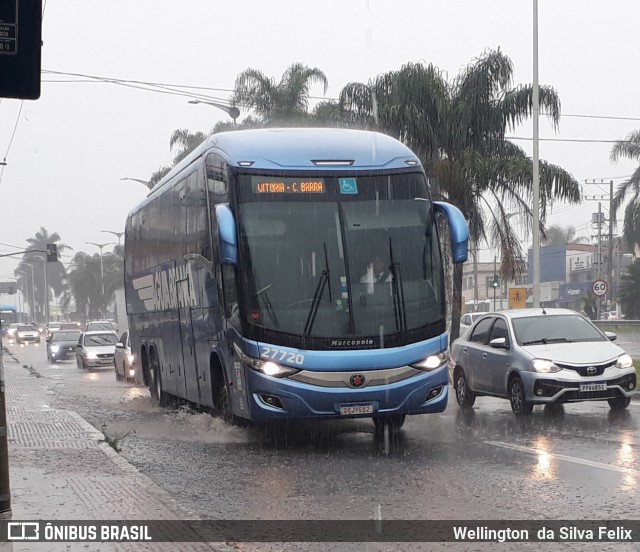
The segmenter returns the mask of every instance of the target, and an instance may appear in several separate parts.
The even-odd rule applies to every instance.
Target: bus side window
[[[235,267],[231,265],[222,265],[222,282],[224,301],[224,311],[226,316],[232,324],[239,329],[240,323],[237,292],[237,285]]]

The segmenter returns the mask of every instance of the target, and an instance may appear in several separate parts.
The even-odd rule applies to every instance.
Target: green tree
[[[256,69],[248,68],[237,76],[232,100],[232,104],[250,109],[266,126],[290,126],[303,123],[309,120],[308,110],[310,89],[313,84],[318,83],[323,85],[323,90],[325,94],[328,87],[328,81],[325,74],[319,68],[311,68],[299,63],[293,63],[284,73],[279,82]]]
[[[123,250],[122,246],[115,246],[113,252],[105,252],[102,256],[102,268],[100,254],[89,255],[81,251],[74,256],[71,268],[68,272],[69,289],[63,300],[63,307],[68,308],[73,297],[77,312],[83,322],[92,319],[105,317],[107,308],[116,289],[123,287],[124,277]],[[102,291],[104,285],[104,295]]]
[[[630,178],[619,184],[615,191],[612,203],[611,218],[615,221],[617,212],[630,194],[631,198],[625,209],[623,228],[623,234],[628,243],[632,245],[640,245],[640,164],[634,171]],[[636,162],[640,162],[640,129],[630,133],[626,138],[615,143],[610,152],[610,159],[616,163],[622,157]]]
[[[577,232],[575,227],[570,225],[565,227],[560,225],[551,225],[545,231],[545,238],[541,241],[545,245],[563,245],[569,243],[588,243],[588,238],[584,236],[576,236]]]
[[[621,285],[619,293],[619,300],[626,319],[640,320],[640,259],[637,259],[628,266],[626,272],[621,274]]]
[[[463,212],[469,224],[471,248],[483,241],[498,250],[502,259],[501,276],[503,280],[511,279],[522,270],[524,254],[516,229],[516,223],[526,232],[532,228],[532,161],[521,148],[505,138],[507,133],[533,114],[533,87],[529,85],[512,86],[513,68],[511,60],[500,51],[490,50],[474,60],[452,80],[432,64],[410,63],[398,70],[380,75],[368,84],[350,83],[340,93],[340,104],[343,109],[353,113],[354,117],[403,141],[419,155],[432,182],[434,199],[443,198],[455,205]],[[578,203],[581,197],[579,184],[568,172],[557,166],[540,161],[540,185],[541,227],[544,223],[547,209],[555,199]],[[454,265],[453,276],[451,339],[459,335],[460,305],[462,291],[462,264]],[[559,121],[560,103],[556,90],[542,85],[539,89],[540,106],[556,127]]]
[[[45,227],[39,227],[34,236],[26,240],[28,246],[15,272],[17,276],[19,271],[28,274],[24,282],[31,281],[31,274],[33,274],[33,286],[35,293],[35,301],[39,305],[41,316],[40,321],[44,321],[45,311],[45,262],[46,264],[46,277],[50,300],[64,291],[66,273],[60,258],[62,254],[71,248],[61,242],[61,238],[57,232],[50,233]],[[46,262],[47,244],[56,244],[58,252],[58,262]],[[28,264],[31,268],[24,266]],[[50,294],[52,289],[54,295]]]

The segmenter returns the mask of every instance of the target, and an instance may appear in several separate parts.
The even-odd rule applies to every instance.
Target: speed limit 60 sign
[[[601,279],[597,279],[599,280],[594,281],[592,288],[593,293],[597,296],[599,297],[604,296],[607,292],[608,287],[607,282]]]

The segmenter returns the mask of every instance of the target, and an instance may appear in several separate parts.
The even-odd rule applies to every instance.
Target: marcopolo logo
[[[144,302],[145,310],[150,311],[172,309],[180,307],[192,307],[197,306],[197,297],[195,293],[194,282],[191,265],[187,263],[178,267],[162,270],[133,280],[132,284],[138,293],[140,300]]]
[[[333,348],[365,347],[372,346],[374,345],[374,339],[369,338],[365,339],[356,339],[348,340],[338,339],[334,339],[329,342],[329,346]]]

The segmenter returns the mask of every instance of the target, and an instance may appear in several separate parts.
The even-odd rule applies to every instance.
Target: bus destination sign
[[[308,193],[325,193],[325,184],[323,179],[311,179],[281,178],[267,179],[263,177],[252,177],[252,191],[256,194]]]

